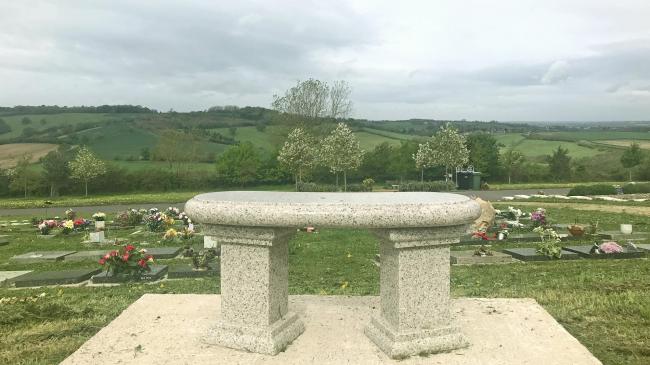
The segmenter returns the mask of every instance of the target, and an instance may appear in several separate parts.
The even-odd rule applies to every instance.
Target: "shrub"
[[[616,189],[613,185],[609,184],[592,184],[590,185],[578,185],[572,188],[567,195],[571,196],[596,195],[616,195],[617,193]]]
[[[340,188],[334,185],[323,184],[319,184],[308,182],[299,182],[298,185],[298,192],[335,192],[340,191]]]
[[[650,183],[636,183],[634,184],[627,184],[623,186],[623,192],[626,194],[650,193]]]
[[[442,181],[433,181],[429,182],[412,182],[401,184],[399,186],[399,192],[433,192],[448,191],[455,190],[455,184],[449,180],[448,182]]]

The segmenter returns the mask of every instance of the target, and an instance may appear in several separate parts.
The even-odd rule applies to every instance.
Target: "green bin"
[[[480,190],[481,184],[481,173],[473,171],[458,171],[457,174],[457,184],[459,190]]]

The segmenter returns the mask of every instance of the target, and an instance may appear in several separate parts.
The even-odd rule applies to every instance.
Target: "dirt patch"
[[[38,143],[16,143],[14,144],[6,144],[0,145],[0,168],[7,168],[14,167],[19,159],[26,154],[31,154],[31,158],[30,162],[34,163],[49,152],[57,149],[58,145],[54,144]]]
[[[597,142],[621,147],[629,147],[632,142],[631,140],[602,140]],[[634,141],[639,144],[640,148],[645,149],[650,149],[650,141]]]
[[[650,216],[650,207],[644,206],[628,206],[597,204],[573,203],[540,202],[523,202],[517,201],[516,203],[500,202],[496,202],[499,204],[515,204],[518,206],[538,206],[558,208],[568,208],[577,210],[596,211],[633,214],[646,216]]]

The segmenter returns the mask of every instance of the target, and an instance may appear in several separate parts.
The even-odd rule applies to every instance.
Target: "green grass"
[[[584,182],[578,182],[576,183],[512,183],[514,184],[500,183],[490,184],[490,190],[510,190],[533,189],[550,189],[571,188],[578,185],[584,185]],[[621,185],[626,183],[624,182],[601,182],[604,184],[617,184]]]
[[[116,116],[110,114],[92,113],[63,113],[60,114],[26,115],[5,116],[1,117],[12,128],[11,132],[0,135],[0,141],[20,136],[26,127],[30,127],[39,130],[44,130],[53,126],[60,126],[68,124],[74,125],[79,123],[92,122],[92,123],[101,122],[116,118]],[[25,116],[31,119],[31,124],[23,125],[21,121]],[[129,117],[131,114],[118,114],[117,118]],[[47,120],[43,126],[40,121],[43,119]]]
[[[452,266],[452,296],[459,297],[479,297],[534,298],[561,324],[606,365],[643,365],[650,361],[650,266],[647,259],[629,260],[585,260],[504,265]],[[0,333],[4,334],[0,346],[0,364],[47,364],[60,362],[145,293],[219,293],[219,278],[173,280],[150,285],[130,284],[114,287],[55,287],[19,290],[0,289],[0,297],[17,299],[0,305]],[[289,244],[289,294],[377,295],[379,291],[379,272],[372,259],[378,251],[377,241],[368,231],[333,229],[314,234],[299,233]],[[80,243],[83,235],[72,235],[61,239],[45,240],[36,239],[33,228],[17,227],[0,233],[12,235],[11,244],[0,249],[0,270],[30,269],[40,271],[86,267],[96,267],[94,262],[65,262],[41,264],[8,264],[10,256],[30,251],[48,249],[92,249]],[[580,220],[599,219],[606,230],[622,222],[644,223],[648,218],[630,215],[548,208],[549,217],[556,222],[571,222],[578,216]],[[133,230],[115,229],[108,226],[111,237],[131,237],[137,243],[146,240],[153,246],[167,245],[154,234],[128,235]],[[187,262],[184,258],[163,261],[163,263]],[[20,220],[28,217],[5,217]],[[494,248],[508,246],[502,243]]]
[[[495,134],[493,135],[497,141],[498,142],[502,144],[507,148],[511,146],[516,145],[525,139],[525,138],[522,134],[518,133],[507,133],[505,134]]]
[[[268,126],[262,131],[257,130],[256,127],[237,127],[234,136],[230,132],[230,128],[221,128],[211,129],[211,131],[217,132],[227,137],[232,137],[241,142],[249,142],[259,149],[267,153],[271,152],[280,148],[290,130],[282,126]]]
[[[591,141],[604,140],[624,139],[635,140],[650,140],[650,132],[638,132],[616,131],[575,131],[571,132],[548,132],[538,133],[538,134],[550,137],[556,137],[562,140],[571,139],[576,141],[583,140]]]
[[[0,199],[0,208],[10,209],[23,208],[39,208],[46,207],[45,201],[53,202],[51,207],[93,206],[100,205],[136,204],[157,203],[173,203],[184,202],[202,192],[192,191],[190,192],[170,192],[148,193],[116,194],[111,195],[83,196],[68,196],[57,198],[6,198]],[[246,190],[264,190],[291,191],[294,189],[293,185],[264,185],[262,186],[247,187]],[[237,188],[225,188],[222,190],[237,190]],[[212,189],[209,191],[216,191],[219,189]]]
[[[584,147],[572,142],[551,141],[541,140],[532,140],[526,139],[516,145],[515,150],[517,150],[527,157],[534,157],[550,155],[560,146],[563,148],[568,149],[570,156],[574,158],[589,157],[594,156],[602,152],[596,149]]]

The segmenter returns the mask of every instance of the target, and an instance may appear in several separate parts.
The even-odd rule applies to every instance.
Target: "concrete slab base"
[[[452,313],[463,334],[470,344],[468,348],[427,356],[415,356],[402,360],[392,360],[364,335],[364,328],[379,311],[379,297],[311,296],[289,296],[289,307],[305,322],[305,332],[290,344],[285,351],[273,356],[235,350],[207,343],[205,339],[220,317],[220,295],[181,295],[145,294],[65,360],[61,364],[321,364],[445,364],[504,365],[513,364],[595,365],[601,363],[532,299],[454,299]]]

